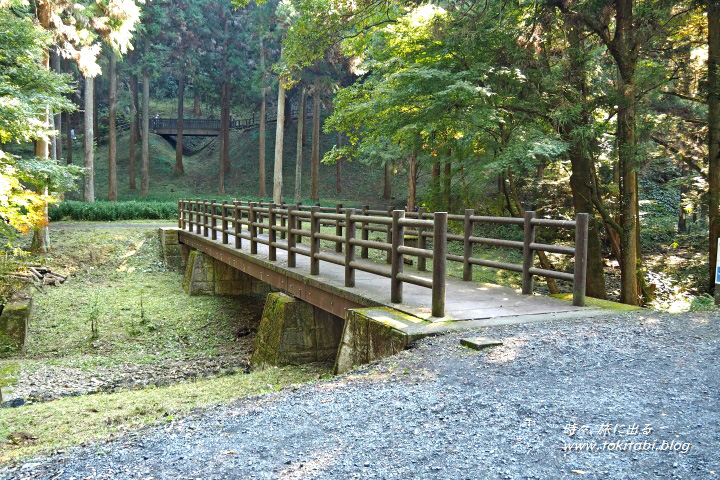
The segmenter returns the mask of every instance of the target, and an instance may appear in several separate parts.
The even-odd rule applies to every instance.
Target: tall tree
[[[83,202],[95,202],[94,185],[94,147],[95,139],[93,127],[94,123],[94,77],[87,73],[85,77],[84,100],[84,160],[83,164],[84,168]]]
[[[710,283],[711,288],[715,287],[715,298],[720,300],[720,289],[715,285],[716,273],[718,237],[720,239],[720,70],[720,4],[712,1],[707,4],[708,32],[708,94],[707,98],[708,108],[708,192]]]
[[[266,53],[263,40],[261,38],[260,43],[260,68],[262,76],[262,84],[260,113],[259,124],[259,196],[263,198],[266,194],[266,184],[265,163],[266,149],[265,142],[266,138],[267,92],[266,58]]]
[[[316,76],[312,90],[313,104],[313,121],[312,140],[311,163],[311,190],[310,195],[311,199],[315,201],[319,200],[319,174],[320,152],[320,106],[321,102],[320,95],[320,78]]]
[[[109,129],[108,156],[108,201],[117,201],[118,196],[117,187],[117,91],[116,53],[112,49],[109,54],[109,112],[108,125]]]
[[[294,202],[297,204],[301,203],[302,197],[302,167],[304,140],[304,125],[306,105],[306,100],[307,94],[304,86],[300,86],[300,95],[298,107],[298,118],[297,129],[295,179]]]

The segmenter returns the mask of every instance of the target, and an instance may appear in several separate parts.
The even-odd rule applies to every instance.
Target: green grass
[[[50,208],[50,221],[65,220],[110,221],[127,220],[154,219],[177,219],[177,201],[136,201],[114,202],[99,201],[92,203],[68,200]]]
[[[314,365],[299,367],[274,368],[242,375],[235,375],[212,379],[206,379],[163,387],[116,393],[64,398],[56,401],[11,409],[0,409],[0,438],[8,440],[0,445],[0,464],[38,454],[51,452],[60,448],[108,439],[147,425],[166,423],[201,408],[229,402],[239,398],[270,393],[285,386],[314,381],[328,374],[326,370]]]

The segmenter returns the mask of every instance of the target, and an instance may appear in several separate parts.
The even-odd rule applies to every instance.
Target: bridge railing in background
[[[288,267],[295,268],[297,254],[309,257],[311,274],[318,275],[321,260],[345,267],[345,286],[354,287],[355,271],[359,270],[390,278],[392,303],[402,303],[402,284],[409,283],[432,289],[432,315],[438,317],[444,316],[445,302],[445,282],[447,261],[463,263],[463,280],[472,281],[472,266],[477,265],[522,273],[522,293],[532,295],[534,275],[573,282],[573,305],[585,305],[585,289],[588,214],[578,214],[575,221],[543,219],[537,218],[535,212],[526,212],[525,218],[477,216],[469,209],[462,215],[439,212],[429,213],[424,207],[413,213],[394,209],[380,210],[346,208],[339,204],[334,207],[279,204],[237,200],[231,203],[194,199],[180,199],[178,203],[178,225],[181,229],[216,240],[219,232],[223,244],[228,244],[232,236],[235,248],[242,248],[242,240],[250,241],[250,253],[257,254],[257,244],[268,245],[269,261],[276,261],[278,248],[288,252]],[[477,244],[523,250],[523,263],[519,265],[474,257],[472,247]],[[478,237],[473,235],[475,224],[513,224],[524,230],[523,241]],[[534,254],[538,251],[574,256],[574,273],[534,268]],[[537,227],[575,229],[575,243],[574,247],[537,243],[535,237]],[[416,257],[419,272],[427,271],[427,259],[432,259],[432,277],[404,273],[405,256]],[[369,260],[368,250],[384,252],[387,266]],[[463,245],[463,255],[450,254],[447,249],[448,242],[457,242]],[[463,223],[462,234],[448,232],[448,220]],[[335,243],[334,252],[320,250],[320,240]],[[371,233],[385,234],[385,241],[370,238]],[[321,230],[322,226],[335,227],[334,235]],[[406,239],[414,238],[414,245],[406,245]],[[356,250],[360,247],[360,259],[356,258]]]

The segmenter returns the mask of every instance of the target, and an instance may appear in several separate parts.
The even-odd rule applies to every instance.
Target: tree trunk
[[[108,112],[109,116],[108,121],[109,126],[108,175],[108,201],[117,201],[117,127],[116,122],[117,104],[117,86],[116,63],[116,54],[114,50],[110,52],[109,81],[109,108]]]
[[[267,92],[265,66],[265,52],[263,42],[261,41],[260,46],[261,50],[260,67],[262,74],[262,95],[260,111],[259,128],[259,197],[266,197],[266,124]]]
[[[136,142],[141,138],[140,130],[141,120],[140,116],[141,114],[139,100],[139,96],[138,77],[135,73],[130,75],[131,100],[132,106],[131,108],[133,119],[132,123],[134,130]]]
[[[275,146],[273,185],[273,201],[278,204],[282,202],[283,175],[283,150],[285,118],[285,88],[281,79],[279,79],[277,111],[276,127]]]
[[[137,76],[131,73],[130,78],[131,102],[130,101],[131,116],[131,122],[129,140],[129,187],[132,191],[136,189],[136,157],[135,146],[139,137],[138,132],[138,112],[137,97],[138,93]]]
[[[386,161],[384,165],[384,183],[383,196],[384,200],[391,200],[392,192],[392,164],[390,161]]]
[[[224,82],[221,88],[221,126],[219,138],[219,163],[218,176],[219,174],[218,190],[219,194],[225,195],[225,184],[224,186],[225,169],[224,165],[225,161],[224,155],[225,151],[226,138],[224,134],[225,116],[225,104],[223,103],[225,98],[225,90],[228,82]]]
[[[90,77],[85,77],[85,87],[84,98],[85,102],[84,123],[84,138],[85,142],[84,153],[84,167],[85,169],[84,178],[83,202],[94,202],[94,140],[93,121],[94,113],[93,109],[94,105],[94,78]]]
[[[708,142],[709,157],[708,162],[709,167],[708,174],[708,206],[709,230],[710,289],[714,289],[716,274],[715,269],[717,262],[717,243],[720,236],[720,80],[719,76],[720,60],[720,5],[715,2],[709,2],[708,7],[708,122],[709,129]],[[720,288],[715,288],[716,299],[720,297]]]
[[[54,159],[59,161],[62,157],[62,116],[60,112],[56,112],[54,116],[54,128],[59,133],[53,138],[54,150]],[[59,73],[62,73],[62,60],[60,54],[54,51],[52,58],[53,70]]]
[[[222,171],[226,174],[230,172],[229,149],[230,114],[230,101],[231,87],[228,81],[223,84],[222,101],[222,118],[221,133],[224,141],[221,156],[221,161]]]
[[[296,151],[295,185],[294,198],[294,202],[297,204],[301,203],[302,197],[302,171],[303,149],[303,141],[305,117],[306,93],[304,86],[301,86],[298,110],[298,123],[297,128]]]
[[[315,87],[313,93],[313,122],[312,143],[311,166],[311,200],[315,201],[319,200],[319,172],[320,150],[320,98],[319,78],[316,78],[315,83]]]
[[[338,194],[342,193],[342,157],[338,156],[336,160],[336,193]],[[342,134],[339,132],[337,132],[337,143],[338,147],[342,147]]]
[[[574,88],[574,94],[569,100],[579,100],[582,106],[582,110],[579,121],[580,125],[576,125],[577,122],[567,122],[559,128],[561,137],[568,143],[571,166],[570,186],[572,192],[574,209],[576,213],[590,213],[590,219],[587,258],[586,295],[596,298],[605,299],[606,295],[602,249],[602,237],[603,225],[594,214],[593,202],[594,188],[596,181],[592,156],[573,132],[576,126],[585,127],[590,124],[590,116],[587,105],[587,74],[582,50],[583,46],[580,33],[573,23],[566,17],[565,23],[569,44],[575,46],[569,50],[569,69],[566,73],[569,84]]]
[[[684,163],[681,168],[681,174],[682,182],[680,188],[680,200],[678,208],[678,228],[677,226],[678,233],[687,233],[687,212],[685,208],[684,201],[688,194],[690,189],[686,181],[689,173],[688,168]]]
[[[31,245],[31,250],[45,253],[50,250],[49,230],[47,225],[39,225],[34,230]],[[40,24],[45,30],[49,30],[51,26],[50,20],[51,14],[51,10],[49,2],[39,2],[37,8],[37,13]],[[35,156],[42,159],[48,159],[50,154],[48,142],[42,139],[35,140]],[[41,67],[46,70],[50,70],[50,62],[49,53],[45,51],[42,61]],[[40,122],[47,126],[50,121],[50,111],[46,107],[44,112],[40,118]],[[44,221],[48,222],[48,208],[46,203],[44,210]],[[48,187],[43,187],[39,191],[44,194],[48,194]]]
[[[193,81],[193,116],[197,118],[201,115],[200,102],[200,97],[199,92],[197,86],[197,81]]]
[[[444,163],[443,192],[444,204],[447,211],[452,211],[452,194],[451,190],[452,170],[452,166],[450,161]]]
[[[416,191],[418,170],[417,169],[417,154],[413,152],[409,157],[408,180],[408,192],[407,211],[411,212],[415,210],[416,202]]]
[[[94,145],[100,145],[99,128],[99,120],[98,111],[99,113],[98,102],[99,91],[102,86],[102,76],[99,76],[97,80],[93,80],[93,117],[92,121],[93,125]]]
[[[141,167],[141,194],[146,196],[149,192],[150,163],[149,158],[149,91],[150,77],[149,72],[145,71],[143,73],[142,113],[142,141],[141,154],[142,158]],[[146,52],[148,43],[146,39]]]
[[[181,175],[184,173],[183,162],[183,144],[184,110],[184,101],[185,79],[184,71],[179,71],[178,88],[178,102],[177,125],[176,148],[176,162],[174,172],[175,175]]]
[[[71,131],[71,114],[68,112],[63,114],[65,116],[65,120],[63,123],[65,134],[66,141],[67,163],[69,165],[73,163],[72,152],[73,154],[72,147],[73,141]]]

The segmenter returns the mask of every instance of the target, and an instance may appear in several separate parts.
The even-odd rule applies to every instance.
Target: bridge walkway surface
[[[517,323],[573,316],[594,316],[593,312],[600,313],[598,308],[573,306],[571,302],[545,296],[521,294],[520,290],[492,284],[464,281],[459,278],[446,276],[445,316],[441,318],[431,317],[431,289],[408,283],[403,285],[403,303],[392,303],[390,295],[390,279],[372,273],[356,270],[355,287],[344,287],[345,267],[320,259],[319,275],[310,275],[310,257],[303,255],[296,255],[296,267],[292,268],[287,266],[287,252],[280,248],[276,249],[276,261],[269,261],[269,247],[257,241],[257,254],[250,254],[250,242],[244,240],[240,249],[223,244],[219,235],[217,241],[185,229],[180,231],[180,242],[204,252],[257,278],[263,277],[247,265],[255,265],[264,267],[289,278],[310,280],[300,284],[308,289],[312,287],[319,289],[318,294],[328,296],[325,300],[306,298],[302,299],[320,306],[339,300],[338,307],[344,304],[353,307],[388,307],[436,324],[439,331],[471,328],[478,326]],[[406,266],[406,271],[420,277],[431,279],[431,272],[420,272]],[[287,288],[280,288],[298,296],[305,296],[289,283],[293,280],[288,280]],[[342,255],[323,249],[325,256],[341,259]],[[434,329],[423,322],[423,330]],[[258,234],[258,238],[267,240],[267,235]],[[234,230],[228,229],[230,238],[234,237]],[[287,243],[278,238],[277,243]],[[343,316],[339,311],[336,315]]]

